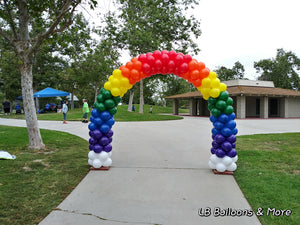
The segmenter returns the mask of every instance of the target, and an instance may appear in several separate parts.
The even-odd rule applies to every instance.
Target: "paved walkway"
[[[42,221],[39,225],[80,225],[84,224],[93,225],[153,225],[157,224],[168,225],[206,225],[213,224],[250,225],[261,224],[256,216],[213,216],[220,209],[247,210],[251,208],[238,186],[233,176],[215,175],[209,168],[207,164],[210,156],[211,135],[210,131],[212,126],[208,118],[185,117],[183,120],[158,122],[117,122],[114,127],[112,166],[109,171],[90,171],[82,181],[67,198]],[[252,119],[250,120],[237,120],[239,135],[261,133],[271,133],[300,132],[300,119]],[[66,124],[56,121],[39,121],[40,128],[64,131],[77,135],[88,140],[88,126],[79,122],[70,122]],[[25,121],[17,120],[9,120],[0,118],[0,125],[25,126]],[[211,215],[206,217],[197,215],[201,208],[204,212],[204,208],[211,209]]]

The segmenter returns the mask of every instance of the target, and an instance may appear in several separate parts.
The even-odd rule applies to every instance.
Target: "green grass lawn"
[[[20,128],[0,126],[0,150],[5,150],[17,157],[15,160],[0,160],[0,224],[17,224],[36,224],[49,214],[77,185],[89,171],[89,167],[87,163],[88,146],[88,142],[85,140],[70,134],[55,131],[41,130],[43,140],[47,147],[45,151],[36,151],[27,149],[29,141],[26,128]]]
[[[170,107],[153,106],[153,113],[151,114],[149,113],[150,105],[144,105],[144,114],[139,114],[139,105],[135,105],[136,111],[134,112],[127,112],[127,105],[118,105],[118,112],[114,116],[115,121],[150,121],[173,120],[183,119],[179,116],[169,115],[160,115],[163,114],[172,114],[172,108]],[[38,114],[38,120],[54,120],[58,121],[63,119],[63,113],[56,113],[52,113]],[[82,108],[78,109],[70,110],[67,114],[67,121],[82,121]],[[6,118],[21,119],[25,119],[25,115],[19,115],[12,114],[8,116],[1,115],[1,117]],[[188,109],[180,109],[179,113],[188,113]],[[89,116],[91,115],[89,112]]]
[[[262,224],[267,225],[272,225],[299,224],[300,218],[300,133],[290,133],[288,134],[267,134],[259,135],[239,136],[237,139],[237,148],[239,157],[237,170],[235,172],[234,176],[244,194],[254,211],[257,211],[258,208],[263,208],[264,215],[259,217]],[[281,210],[288,209],[292,211],[291,216],[279,216],[267,215],[267,208]]]

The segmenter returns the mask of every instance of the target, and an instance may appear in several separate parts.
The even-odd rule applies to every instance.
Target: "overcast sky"
[[[201,0],[199,4],[193,12],[196,18],[200,21],[202,34],[197,41],[201,51],[195,58],[199,61],[204,62],[209,69],[213,70],[220,66],[224,66],[231,69],[237,60],[245,66],[245,76],[250,79],[256,79],[258,75],[253,67],[253,63],[262,59],[274,58],[276,55],[276,49],[281,48],[287,51],[292,51],[300,58],[300,0],[205,0]],[[102,12],[114,8],[110,0],[104,0],[100,6]],[[128,55],[123,57],[122,63],[126,63],[130,58]]]

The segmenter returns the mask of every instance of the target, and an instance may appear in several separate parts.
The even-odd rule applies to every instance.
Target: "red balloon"
[[[175,68],[175,62],[171,60],[170,60],[167,67],[168,67],[168,69],[169,73],[173,73],[173,72]]]
[[[183,55],[178,54],[175,59],[175,62],[177,66],[181,65],[183,62]]]
[[[167,50],[163,50],[162,49],[161,54],[167,54],[169,52]]]
[[[140,56],[139,54],[138,60],[144,63],[145,62],[147,61],[147,57],[146,54],[141,54]]]
[[[161,73],[164,75],[168,73],[168,68],[165,66],[163,66],[161,70]]]
[[[142,67],[142,71],[147,74],[150,74],[151,72],[151,66],[147,63],[143,63]]]
[[[193,58],[189,55],[184,55],[183,58],[185,59],[183,59],[185,63],[189,63],[192,59]]]
[[[157,59],[161,59],[161,52],[158,50],[157,50],[153,52],[153,56]]]
[[[162,54],[161,56],[161,60],[163,64],[163,65],[167,65],[170,59],[169,60],[169,55],[167,54]]]
[[[169,53],[168,51],[168,55],[170,59],[171,60],[175,60],[175,59],[177,55],[178,54],[174,51],[170,51]]]
[[[140,78],[143,79],[147,77],[150,77],[151,75],[150,73],[149,75],[141,71],[140,74]]]
[[[180,74],[188,72],[189,68],[187,63],[182,63],[179,68],[179,72],[182,73]]]
[[[155,62],[155,67],[158,73],[160,71],[163,65],[161,61],[162,60],[157,59]]]
[[[147,53],[147,61],[146,62],[151,66],[153,66],[155,61],[155,57],[151,54],[153,53],[148,54],[150,53]]]

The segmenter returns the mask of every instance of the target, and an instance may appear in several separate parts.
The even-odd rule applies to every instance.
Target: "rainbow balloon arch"
[[[227,86],[218,79],[216,73],[208,69],[203,62],[199,62],[188,55],[165,50],[161,51],[156,50],[152,53],[142,54],[137,57],[132,58],[126,65],[122,65],[119,69],[115,69],[104,86],[100,91],[91,114],[89,126],[89,147],[88,162],[92,169],[108,169],[112,164],[111,156],[113,131],[111,129],[115,122],[114,116],[117,112],[117,107],[121,99],[128,90],[132,88],[134,84],[142,79],[157,74],[174,74],[186,80],[194,85],[201,93],[204,99],[208,101],[208,108],[211,114],[210,120],[213,124],[212,133],[212,140],[211,156],[208,163],[209,167],[215,171],[221,173],[232,172],[236,170],[237,153],[235,149],[236,135],[238,131],[236,127],[235,116],[233,106],[233,101],[226,90]]]

